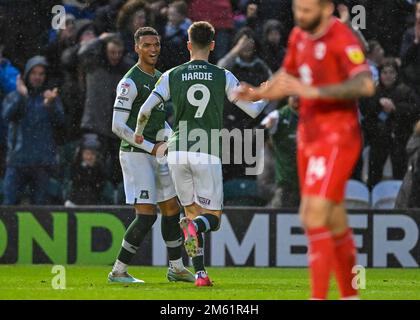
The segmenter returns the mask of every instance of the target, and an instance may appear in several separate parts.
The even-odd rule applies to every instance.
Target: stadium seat
[[[401,180],[387,180],[381,182],[374,186],[372,193],[372,207],[378,209],[394,209],[395,203],[399,190],[401,186],[402,182]]]
[[[239,206],[260,206],[264,204],[264,200],[258,196],[257,188],[257,184],[255,180],[247,179],[234,179],[228,181],[224,183],[224,205]]]
[[[370,195],[368,187],[363,183],[359,181],[355,180],[348,180],[346,188],[345,199],[346,209],[362,209],[370,208]]]

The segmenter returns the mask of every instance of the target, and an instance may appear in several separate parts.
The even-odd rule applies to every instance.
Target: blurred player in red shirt
[[[290,95],[299,95],[300,101],[298,136],[298,169],[302,199],[300,210],[300,217],[309,241],[308,257],[311,275],[312,299],[327,299],[330,275],[334,270],[342,298],[347,299],[358,298],[357,290],[352,285],[352,269],[356,262],[356,251],[351,230],[348,225],[346,212],[343,200],[346,182],[350,177],[360,154],[362,143],[356,100],[361,97],[373,96],[375,88],[361,45],[350,28],[333,16],[334,5],[332,0],[294,0],[293,4],[296,26],[290,35],[287,54],[283,66],[268,83],[256,89],[244,83],[238,90],[238,98],[250,100],[268,99],[273,100],[280,99]]]

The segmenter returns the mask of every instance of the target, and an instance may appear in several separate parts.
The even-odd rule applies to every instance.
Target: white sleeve
[[[161,75],[160,79],[156,82],[154,90],[151,92],[161,98],[162,102],[163,103],[169,100],[170,98],[169,79],[169,70]]]
[[[120,139],[124,140],[134,147],[140,148],[150,153],[151,153],[154,147],[154,143],[144,140],[142,144],[135,143],[134,138],[134,133],[132,129],[126,125],[129,115],[129,113],[114,108],[112,124],[112,130]]]
[[[114,110],[118,110],[118,111],[130,113],[134,101],[137,96],[137,89],[136,85],[132,79],[128,78],[123,78],[118,84],[116,92],[116,97],[114,105]]]
[[[271,112],[262,120],[261,124],[262,126],[266,126],[269,122],[272,122],[272,126],[268,128],[271,135],[275,134],[277,130],[279,122],[280,114],[279,115],[279,110],[275,110]]]
[[[169,70],[162,75],[155,85],[155,87],[152,92],[143,104],[140,109],[137,120],[137,124],[135,132],[136,135],[142,135],[143,131],[146,126],[150,116],[153,108],[169,100],[170,99],[169,84]]]
[[[225,69],[226,81],[226,85],[225,90],[228,100],[234,104],[246,113],[252,118],[256,118],[268,104],[268,101],[264,100],[260,100],[255,102],[250,102],[236,99],[236,91],[240,85],[239,80],[229,71]]]

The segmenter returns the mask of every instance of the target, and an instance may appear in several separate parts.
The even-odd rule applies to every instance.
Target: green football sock
[[[162,216],[161,221],[161,232],[167,248],[168,256],[169,260],[176,260],[181,258],[181,251],[183,243],[181,227],[179,225],[180,213],[174,216]]]
[[[220,219],[216,216],[212,214],[201,214],[193,220],[197,230],[197,232],[205,232],[214,231],[218,230],[220,221]]]
[[[129,264],[136,253],[140,245],[147,234],[153,225],[157,218],[157,215],[148,215],[139,213],[141,214],[136,214],[136,218],[134,220],[130,225],[127,230],[124,236],[123,242],[117,259],[125,264]]]

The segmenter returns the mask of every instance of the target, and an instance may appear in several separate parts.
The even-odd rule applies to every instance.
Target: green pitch
[[[66,266],[66,290],[54,290],[51,284],[54,276],[51,265],[23,265],[14,266],[0,265],[0,299],[152,299],[157,300],[186,299],[201,299],[205,300],[216,299],[224,300],[233,299],[269,300],[282,299],[307,299],[309,291],[308,276],[308,269],[264,268],[208,268],[209,274],[214,283],[214,287],[196,288],[193,284],[185,283],[169,283],[166,279],[166,268],[160,267],[133,267],[129,270],[132,275],[145,280],[145,284],[130,285],[112,284],[107,284],[107,275],[110,270],[110,266]],[[367,269],[366,276],[366,289],[361,291],[361,299],[420,299],[420,269]],[[330,299],[335,299],[339,296],[334,282],[332,282],[333,291],[330,295]]]

